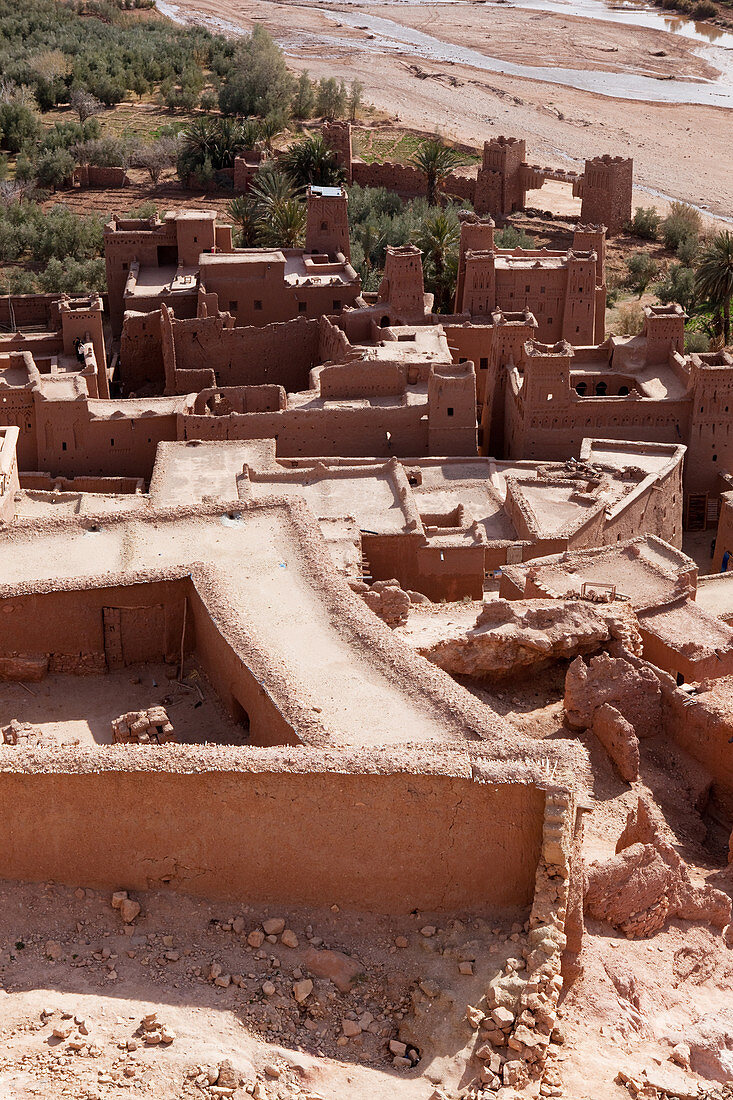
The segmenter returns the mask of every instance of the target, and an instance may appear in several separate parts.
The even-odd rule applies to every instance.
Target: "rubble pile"
[[[16,719],[12,719],[8,725],[2,728],[2,742],[6,745],[31,744],[38,744],[42,739],[41,731],[30,723],[20,721]]]
[[[689,870],[670,841],[665,822],[648,797],[642,794],[635,809],[629,812],[626,825],[617,843],[615,855],[607,860],[591,863],[586,870],[585,912],[593,919],[609,923],[631,939],[650,937],[660,931],[670,918],[676,917],[700,923],[707,923],[722,930],[731,922],[731,901],[727,895],[707,885],[699,886],[693,883]]]
[[[558,1096],[563,1094],[553,1071],[545,1070],[550,1043],[563,1041],[557,1025],[557,1004],[564,982],[561,974],[562,956],[568,944],[564,929],[569,897],[569,797],[565,791],[547,790],[542,852],[536,878],[535,895],[526,944],[521,950],[522,958],[509,958],[503,972],[492,979],[486,992],[485,1008],[468,1006],[466,1017],[471,1027],[478,1031],[475,1056],[483,1064],[479,1074],[479,1087],[495,1091],[506,1085],[520,1090],[532,1080],[541,1080],[540,1096]]]
[[[357,581],[351,582],[352,590],[360,594],[371,610],[389,626],[394,628],[406,622],[412,602],[410,595],[402,589],[398,581],[394,579],[376,581],[370,586],[363,582]]]
[[[153,744],[163,744],[174,740],[174,728],[168,717],[166,710],[161,706],[155,706],[147,710],[129,712],[117,718],[112,721],[113,740],[118,743]]]
[[[595,657],[587,664],[579,657],[571,664],[566,675],[564,708],[566,721],[571,729],[581,731],[593,727],[595,712],[605,704],[612,706],[631,726],[637,738],[654,736],[660,729],[662,717],[661,687],[658,678],[649,667],[636,668],[629,660],[603,653]]]
[[[597,607],[579,599],[562,601],[541,599],[512,601],[498,599],[485,603],[471,629],[458,635],[441,639],[419,649],[421,654],[451,674],[483,678],[516,676],[559,660],[567,660],[582,654],[596,653],[605,646],[617,645],[633,652],[640,648],[640,638],[636,618],[629,604],[616,603],[608,607]]]

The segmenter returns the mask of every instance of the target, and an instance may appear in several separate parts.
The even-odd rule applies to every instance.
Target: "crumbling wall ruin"
[[[693,883],[686,865],[675,849],[672,837],[660,812],[648,796],[642,793],[635,808],[629,812],[626,825],[616,845],[616,855],[604,861],[591,863],[586,872],[585,911],[592,919],[607,922],[630,938],[646,938],[661,930],[669,919],[676,917],[698,923],[707,923],[721,930],[729,925],[731,918],[731,901],[727,895],[707,885],[699,886]]]

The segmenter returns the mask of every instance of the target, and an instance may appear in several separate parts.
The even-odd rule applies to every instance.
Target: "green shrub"
[[[650,282],[654,279],[658,272],[659,266],[653,258],[644,252],[636,252],[626,259],[626,264],[628,272],[627,279],[627,285],[638,293],[639,297],[643,294]]]
[[[673,202],[670,207],[670,212],[663,222],[663,236],[665,247],[676,252],[682,242],[691,238],[698,239],[702,229],[702,219],[699,211],[692,206],[682,202]]]
[[[666,277],[663,281],[656,286],[656,292],[661,302],[665,304],[672,302],[678,303],[689,313],[695,308],[698,298],[695,286],[695,273],[691,268],[680,263],[676,263],[671,265]]]
[[[710,347],[710,337],[703,332],[695,330],[686,332],[684,339],[684,349],[686,353],[690,354],[695,352],[702,353],[709,351]]]
[[[509,225],[504,228],[496,231],[494,235],[495,245],[500,248],[507,249],[521,248],[526,249],[537,249],[537,241],[523,230],[511,225]]]
[[[628,227],[630,232],[635,236],[645,239],[656,240],[662,220],[661,216],[658,212],[655,207],[636,207],[634,216]]]

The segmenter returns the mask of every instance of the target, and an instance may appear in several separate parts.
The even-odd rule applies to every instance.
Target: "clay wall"
[[[428,911],[527,909],[532,902],[542,839],[544,793],[533,786],[516,783],[478,783],[469,778],[392,772],[336,773],[310,767],[308,772],[264,771],[257,755],[241,749],[209,766],[198,756],[195,771],[165,771],[168,753],[140,751],[137,770],[125,769],[124,754],[108,749],[115,770],[63,771],[58,762],[54,775],[36,768],[0,774],[4,812],[0,829],[0,873],[4,878],[87,884],[94,888],[142,890],[165,885],[199,895],[283,906],[320,906],[332,904],[364,911],[407,913],[416,908]],[[155,813],[141,814],[140,806],[155,807]],[[444,858],[449,834],[451,859]]]
[[[605,224],[609,235],[617,235],[632,218],[633,160],[605,155],[604,156],[586,160],[583,178],[581,216],[583,223]]]
[[[183,604],[190,586],[186,579],[109,587],[74,589],[5,597],[2,601],[3,622],[6,628],[0,638],[0,652],[8,679],[14,678],[8,672],[8,658],[35,659],[41,669],[72,674],[98,674],[107,670],[103,608],[132,608],[137,612],[128,642],[126,663],[167,660],[173,663],[179,659],[182,628]],[[186,648],[193,649],[195,638],[193,627],[187,627]],[[141,609],[151,609],[151,614],[146,616]]]
[[[666,734],[708,770],[713,779],[713,794],[729,818],[733,818],[733,755],[730,742],[733,737],[733,713],[728,709],[725,699],[715,699],[715,692],[691,696],[687,692],[681,691],[662,680],[663,727]]]
[[[83,189],[88,188],[92,189],[119,188],[126,186],[131,182],[124,167],[101,166],[85,164],[76,167],[73,174],[73,183]]]
[[[17,444],[17,462],[20,470],[34,470],[39,468],[35,413],[33,392],[29,389],[0,390],[0,426],[16,426],[20,429]]]
[[[322,363],[332,362],[337,363],[343,362],[358,355],[351,345],[349,338],[341,328],[331,322],[328,317],[322,316],[319,320],[319,336],[317,357],[316,361]],[[351,316],[347,313],[344,318],[345,322]]]
[[[160,310],[155,310],[149,313],[127,312],[124,319],[120,347],[120,377],[126,396],[146,386],[151,386],[156,393],[163,393],[165,381],[160,322]]]
[[[216,385],[232,387],[272,384],[279,385],[289,392],[297,392],[308,389],[310,369],[319,361],[320,325],[319,320],[296,317],[292,320],[262,327],[228,327],[220,316],[187,320],[172,320],[177,370],[213,370]],[[175,392],[184,393],[192,392],[188,387],[177,386]]]
[[[32,466],[21,465],[21,469],[49,470],[53,476],[75,477],[81,475],[142,478],[150,481],[158,442],[176,439],[176,413],[169,412],[137,417],[129,414],[113,417],[95,415],[95,402],[65,401],[38,401],[35,408],[37,459]]]
[[[534,405],[508,397],[506,447],[509,458],[554,460],[577,456],[583,437],[593,437],[640,442],[679,443],[687,440],[690,403],[686,400],[675,401],[646,399],[633,401],[633,406],[623,397],[576,397],[569,393],[565,399]],[[553,398],[559,395],[553,390]]]
[[[123,318],[123,296],[131,265],[136,262],[143,266],[157,267],[160,263],[176,265],[178,261],[178,248],[174,222],[158,222],[154,219],[119,219],[105,226],[105,256],[110,320],[113,336],[118,337],[121,333]],[[155,308],[159,303],[153,302],[149,308]]]
[[[321,457],[325,456],[360,457],[366,454],[373,457],[420,456],[428,453],[428,428],[425,405],[406,405],[386,409],[374,408],[314,409],[226,416],[198,416],[180,414],[178,422],[178,438],[208,440],[276,438],[278,457]]]
[[[426,544],[425,536],[420,532],[395,535],[374,535],[362,531],[362,548],[374,580],[397,579],[403,589],[421,592],[436,603],[442,600],[456,601],[464,598],[481,599],[483,591],[485,560],[484,547],[442,547],[437,551]]]
[[[470,361],[474,362],[476,373],[476,391],[477,403],[480,409],[492,397],[494,379],[489,370],[495,338],[495,329],[493,325],[485,325],[466,323],[453,325],[444,323],[443,325],[453,362],[458,364]]]
[[[292,726],[282,714],[262,682],[240,658],[226,637],[226,612],[217,617],[215,608],[208,609],[195,587],[190,586],[188,607],[195,627],[196,655],[224,706],[231,716],[248,726],[250,743],[257,746],[294,745],[301,743]]]
[[[729,554],[729,560],[733,558],[733,494],[727,492],[721,496],[721,503],[716,535],[714,558],[711,569],[714,574],[722,571],[722,559],[726,552]]]
[[[718,496],[720,473],[733,471],[733,356],[728,363],[708,369],[693,367],[693,391],[691,397],[691,409],[688,452],[685,475],[685,488],[690,493],[707,492],[714,496]]]
[[[17,441],[19,432],[17,427],[0,428],[0,524],[12,522],[15,515],[15,507],[14,498],[20,487],[17,458]]]
[[[349,306],[353,306],[360,293],[359,282],[319,285],[289,285],[284,282],[284,264],[273,261],[246,265],[235,253],[230,264],[201,264],[201,278],[208,294],[216,295],[219,311],[231,313],[236,319],[237,326],[254,326],[259,327],[300,317],[317,319],[321,316],[334,314]]]
[[[365,397],[400,396],[405,393],[406,385],[405,367],[398,362],[380,361],[356,361],[352,363],[321,367],[318,371],[321,399],[326,400],[335,400]]]
[[[323,194],[317,189],[310,187],[307,194],[307,217],[305,241],[305,252],[334,256],[340,254],[348,260],[350,256],[350,241],[348,217],[348,201],[346,191],[342,188],[337,195]]]
[[[352,172],[353,156],[351,123],[346,121],[332,120],[323,122],[322,131],[323,140],[328,147],[336,152],[339,165],[345,170],[347,182],[352,182]]]
[[[0,297],[0,328],[7,330],[18,329],[22,330],[27,327],[41,328],[47,331],[54,331],[60,327],[58,304],[64,297],[61,293],[44,294],[13,295]]]
[[[378,162],[368,163],[355,159],[352,163],[352,181],[363,187],[384,188],[405,198],[424,197],[427,193],[427,178],[421,170],[409,164],[389,162]],[[476,178],[450,173],[439,189],[445,194],[473,202],[476,188]]]

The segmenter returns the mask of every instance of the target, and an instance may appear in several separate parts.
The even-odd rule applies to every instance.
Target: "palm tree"
[[[413,166],[419,169],[425,174],[427,181],[427,200],[429,205],[436,205],[438,188],[455,168],[467,163],[465,157],[458,151],[442,143],[439,138],[435,137],[424,141],[413,154],[410,160]]]
[[[268,208],[280,202],[297,197],[291,178],[278,169],[271,163],[265,163],[257,172],[251,185],[251,193],[260,205]]]
[[[440,312],[449,308],[455,288],[458,263],[458,248],[460,236],[460,226],[456,216],[441,210],[424,220],[417,235],[416,242],[423,253],[423,265],[427,288],[432,290],[435,296],[435,311]]]
[[[308,137],[292,145],[281,159],[281,164],[297,187],[305,187],[311,184],[321,186],[336,186],[344,182],[345,174],[338,161],[337,154],[325,142],[321,134]]]
[[[275,137],[284,129],[280,118],[276,116],[272,115],[260,121],[259,126],[259,137],[268,153],[272,151],[272,144]]]
[[[227,212],[229,216],[239,229],[240,237],[240,246],[245,247],[253,247],[258,244],[260,235],[262,215],[260,205],[255,197],[250,193],[235,196],[227,205]]]
[[[296,198],[290,198],[274,203],[262,223],[259,239],[261,245],[280,248],[288,248],[303,247],[306,224],[306,209],[304,204]]]
[[[702,253],[697,269],[695,284],[697,292],[708,301],[718,314],[722,314],[724,342],[726,346],[730,343],[731,329],[731,299],[733,295],[733,235],[728,229],[715,235]]]

